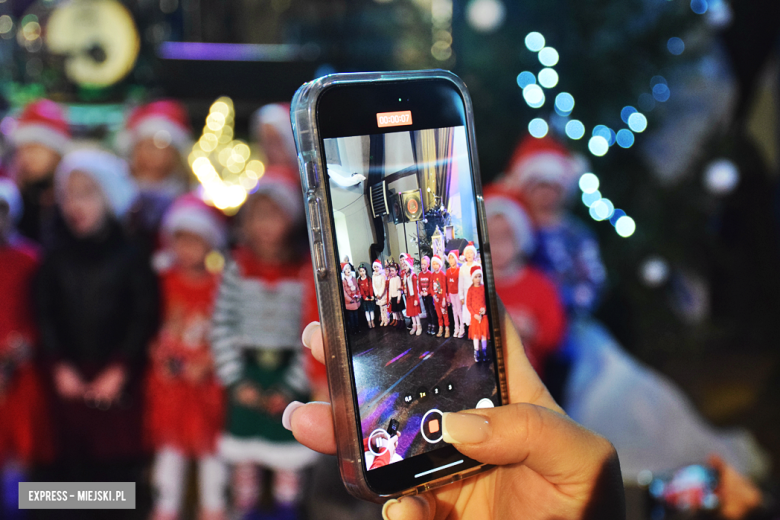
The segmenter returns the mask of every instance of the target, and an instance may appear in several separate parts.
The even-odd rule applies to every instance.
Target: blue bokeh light
[[[625,211],[621,209],[615,209],[612,215],[609,220],[612,225],[615,226],[617,222],[621,217],[626,215]]]
[[[540,118],[535,118],[529,122],[528,128],[529,132],[533,137],[537,138],[541,138],[547,135],[549,128],[547,123],[544,119]]]
[[[640,112],[636,112],[629,117],[628,124],[629,128],[634,132],[640,133],[644,131],[647,127],[648,122],[646,117]]]
[[[701,15],[707,12],[709,6],[707,0],[691,0],[690,5],[691,10],[695,13]]]
[[[662,76],[658,75],[652,77],[650,82],[650,86],[652,89],[655,85],[660,84],[668,85],[668,83],[666,79]]]
[[[677,56],[681,55],[685,51],[685,46],[684,42],[681,38],[677,37],[673,37],[668,40],[667,44],[667,48],[670,53]]]
[[[649,112],[653,110],[656,103],[652,95],[648,93],[643,93],[639,96],[638,103],[639,109],[645,112]]]
[[[583,193],[581,199],[584,205],[589,207],[601,199],[601,193],[597,190],[590,193]]]
[[[653,97],[656,101],[663,102],[667,101],[670,96],[670,90],[668,86],[661,83],[659,83],[654,86],[652,91],[653,93]]]
[[[556,96],[555,101],[555,106],[556,112],[560,115],[567,115],[571,113],[575,105],[575,101],[572,95],[566,92],[561,92]]]
[[[566,134],[570,139],[577,140],[581,139],[585,133],[585,128],[584,124],[580,121],[575,119],[570,121],[566,124],[565,131]]]
[[[545,100],[545,96],[540,86],[532,84],[523,89],[523,96],[528,105],[533,108],[539,108],[544,105]]]
[[[517,83],[519,87],[523,89],[529,85],[536,83],[536,79],[535,75],[531,72],[527,71],[524,71],[517,75]]]
[[[539,84],[543,87],[549,89],[554,88],[558,83],[559,79],[559,75],[554,69],[550,68],[544,68],[539,72],[538,76]]]
[[[537,32],[531,32],[526,35],[525,40],[525,44],[528,49],[533,52],[537,52],[544,48],[545,44],[545,39],[541,33]]]
[[[623,148],[630,148],[634,144],[635,140],[634,133],[627,129],[622,129],[617,132],[616,142],[619,146]]]
[[[632,106],[625,106],[621,111],[621,118],[624,123],[628,123],[628,117],[633,113],[637,112],[637,109]]]
[[[558,63],[559,59],[559,54],[555,48],[551,47],[545,47],[540,50],[538,56],[540,63],[546,67],[553,67]]]

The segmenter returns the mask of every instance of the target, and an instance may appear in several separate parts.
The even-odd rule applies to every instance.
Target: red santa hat
[[[117,138],[117,147],[123,154],[128,155],[136,144],[145,139],[152,138],[158,146],[163,147],[170,144],[183,156],[187,156],[191,150],[193,142],[190,136],[191,132],[188,115],[185,106],[177,101],[169,99],[162,99],[135,108],[128,116],[125,129]]]
[[[405,264],[407,265],[410,270],[413,269],[414,265],[414,261],[412,257],[410,255],[406,255],[403,259]]]
[[[378,259],[376,259],[372,264],[372,269],[377,266],[381,269],[382,268],[382,264],[380,260]]]
[[[57,103],[47,99],[41,99],[26,106],[16,121],[16,126],[10,136],[11,143],[16,147],[26,144],[34,143],[43,145],[55,151],[60,155],[64,155],[68,150],[70,146],[71,135],[65,113]]]
[[[259,143],[262,147],[261,138],[261,129],[263,125],[270,125],[274,127],[284,144],[285,150],[293,163],[297,162],[297,153],[291,123],[289,103],[275,103],[263,106],[253,114],[250,126],[250,131],[254,142]]]
[[[79,171],[91,177],[101,189],[108,203],[110,211],[118,218],[123,217],[131,207],[138,193],[137,187],[130,174],[126,163],[112,153],[94,148],[85,148],[73,151],[65,155],[59,165],[55,174],[55,193],[60,200],[64,193],[68,179],[74,171]]]
[[[573,189],[579,176],[585,169],[584,159],[576,158],[558,141],[549,135],[539,139],[527,134],[517,146],[511,159],[506,172],[499,182],[502,188],[512,195],[520,194],[531,182],[545,182],[559,185],[567,192]]]
[[[431,264],[433,264],[433,262],[437,262],[441,267],[443,264],[441,257],[438,255],[434,255],[431,260]]]
[[[17,223],[21,217],[23,209],[23,202],[17,187],[15,183],[10,179],[2,177],[4,178],[0,178],[0,200],[6,203],[9,208],[9,214],[12,222]]]
[[[507,196],[499,195],[488,195],[484,199],[486,214],[488,219],[495,216],[502,216],[507,220],[511,227],[517,244],[524,256],[530,256],[534,251],[536,246],[533,228],[529,217],[521,205],[514,199]]]
[[[457,263],[458,261],[459,263],[459,254],[458,250],[453,249],[448,253],[447,258],[454,257]]]
[[[480,265],[473,265],[470,271],[470,275],[472,279],[478,274],[481,275],[483,274],[482,269]]]
[[[215,208],[210,206],[193,194],[185,194],[176,199],[164,216],[161,229],[165,238],[170,240],[177,231],[184,231],[193,233],[203,238],[213,249],[220,249],[225,247],[227,238],[227,226],[224,215]]]
[[[464,249],[463,255],[465,256],[466,251],[472,250],[474,254],[474,258],[476,259],[477,255],[477,250],[473,242],[470,241]]]
[[[293,221],[297,223],[302,221],[304,217],[304,206],[302,189],[298,173],[288,168],[276,165],[267,167],[267,168],[254,189],[249,196],[251,198],[258,195],[266,195],[275,200]]]

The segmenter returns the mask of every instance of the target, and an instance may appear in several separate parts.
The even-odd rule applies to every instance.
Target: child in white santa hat
[[[381,261],[377,258],[372,264],[372,286],[375,297],[376,305],[378,305],[380,309],[380,314],[381,318],[380,322],[380,326],[385,326],[389,324],[388,313],[388,281],[383,268]]]
[[[441,270],[443,262],[440,256],[434,255],[431,261],[433,271],[431,279],[432,295],[438,322],[438,330],[436,336],[450,338],[450,327],[449,316],[447,308],[449,303],[447,284],[447,275]]]
[[[9,140],[14,148],[14,154],[11,170],[22,197],[23,209],[17,228],[21,234],[39,243],[48,242],[51,236],[55,205],[54,188],[54,173],[62,157],[71,148],[71,134],[65,111],[56,103],[45,98],[26,105],[17,119]]]
[[[463,320],[460,331],[457,337],[461,338],[464,334],[464,326],[470,326],[471,318],[471,314],[466,307],[466,301],[467,293],[472,283],[471,271],[475,265],[479,265],[476,260],[477,252],[473,242],[469,242],[464,249],[463,254],[464,260],[459,269],[459,277],[458,286],[460,302],[463,309],[462,316]]]
[[[401,277],[398,276],[398,266],[392,262],[387,266],[388,278],[387,292],[390,303],[390,311],[393,318],[389,326],[394,327],[398,326],[403,328],[405,321],[403,315],[403,311],[405,308],[403,297],[403,283]]]
[[[162,303],[162,328],[150,348],[151,367],[147,381],[147,425],[151,442],[156,452],[152,480],[157,492],[153,519],[158,520],[176,520],[179,516],[184,496],[187,466],[190,459],[198,461],[200,520],[222,520],[225,515],[225,492],[227,471],[217,453],[217,441],[224,424],[223,390],[216,377],[209,341],[210,320],[219,283],[219,273],[207,268],[206,256],[225,247],[227,230],[224,216],[193,195],[184,195],[176,200],[163,218],[162,233],[165,247],[172,252],[172,265],[160,275]]]
[[[54,430],[62,472],[56,480],[104,481],[109,476],[117,481],[138,481],[143,467],[142,422],[143,403],[142,374],[149,342],[155,333],[159,317],[158,286],[148,260],[126,236],[120,224],[135,197],[135,185],[124,162],[112,154],[97,149],[83,149],[66,154],[55,175],[55,195],[65,223],[52,248],[47,254],[36,279],[34,295],[43,359],[55,391],[53,406]]]
[[[219,447],[221,455],[234,465],[233,479],[234,505],[237,515],[246,514],[257,506],[259,499],[261,468],[274,470],[272,491],[275,504],[284,514],[294,515],[300,502],[302,487],[302,471],[316,460],[317,454],[299,444],[283,425],[282,413],[291,401],[308,401],[313,389],[323,395],[324,373],[301,343],[301,334],[305,325],[318,319],[315,289],[307,243],[303,203],[299,177],[291,170],[269,167],[240,211],[240,242],[227,261],[220,287],[212,323],[211,343],[219,377],[227,390],[227,425]]]
[[[130,113],[124,130],[118,137],[118,146],[128,157],[131,172],[140,189],[140,196],[133,210],[132,222],[136,232],[148,242],[147,246],[153,249],[158,245],[158,231],[164,213],[176,198],[189,190],[190,179],[184,160],[192,149],[191,129],[186,109],[179,101],[164,99],[139,106]]]
[[[478,264],[471,267],[471,273],[472,283],[468,290],[465,307],[471,316],[471,323],[469,326],[469,337],[473,340],[475,361],[480,362],[489,360],[489,355],[487,351],[487,340],[490,336],[488,323],[484,285],[482,283],[483,276],[481,267]]]

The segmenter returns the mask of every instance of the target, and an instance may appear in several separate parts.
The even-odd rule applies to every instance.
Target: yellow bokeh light
[[[219,113],[226,117],[230,114],[230,108],[227,103],[221,100],[218,100],[211,105],[210,110],[211,113]]]
[[[244,174],[239,178],[239,182],[242,187],[248,191],[250,191],[257,186],[258,180],[249,175]]]
[[[38,22],[32,21],[24,25],[22,29],[23,36],[26,40],[30,41],[35,40],[39,38],[41,33],[41,27]]]
[[[247,163],[245,168],[247,176],[251,178],[257,179],[261,178],[265,171],[265,166],[261,161],[257,160],[252,160]]]
[[[211,133],[207,133],[202,135],[199,141],[200,146],[204,152],[211,152],[217,147],[218,143],[217,137]]]
[[[249,147],[246,143],[238,142],[233,148],[233,154],[241,157],[245,161],[249,159],[251,152]]]
[[[229,160],[232,155],[232,148],[228,147],[222,147],[218,152],[217,157],[219,164],[224,165],[222,166],[227,166]]]
[[[225,125],[225,121],[226,119],[224,115],[218,112],[213,112],[209,114],[206,123],[206,125],[210,130],[215,131],[221,130]]]

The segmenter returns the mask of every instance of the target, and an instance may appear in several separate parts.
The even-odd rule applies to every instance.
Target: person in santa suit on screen
[[[441,270],[443,263],[442,258],[435,254],[431,261],[433,269],[431,281],[434,304],[438,322],[438,330],[436,336],[450,338],[450,328],[449,315],[447,310],[448,304],[447,275]]]
[[[481,267],[478,264],[471,267],[471,273],[472,283],[467,292],[466,303],[467,312],[471,315],[471,324],[469,327],[469,337],[473,340],[475,361],[478,362],[489,361],[489,355],[487,349],[487,340],[490,336],[489,331],[484,285],[482,283],[483,276]]]
[[[430,335],[436,335],[436,313],[433,298],[432,283],[431,285],[432,274],[429,268],[430,264],[430,260],[428,256],[424,256],[421,260],[421,270],[418,276],[419,295],[425,308],[428,321],[427,332]]]
[[[358,285],[362,301],[362,307],[364,311],[367,322],[369,328],[375,328],[375,313],[376,303],[373,288],[373,281],[367,275],[367,268],[365,264],[361,264],[358,269]]]
[[[421,312],[421,306],[419,297],[418,280],[418,276],[414,273],[413,266],[413,261],[411,257],[407,257],[402,263],[403,281],[403,289],[406,296],[406,311],[407,315],[412,321],[412,328],[409,335],[421,335],[422,331],[421,320],[420,316]]]

